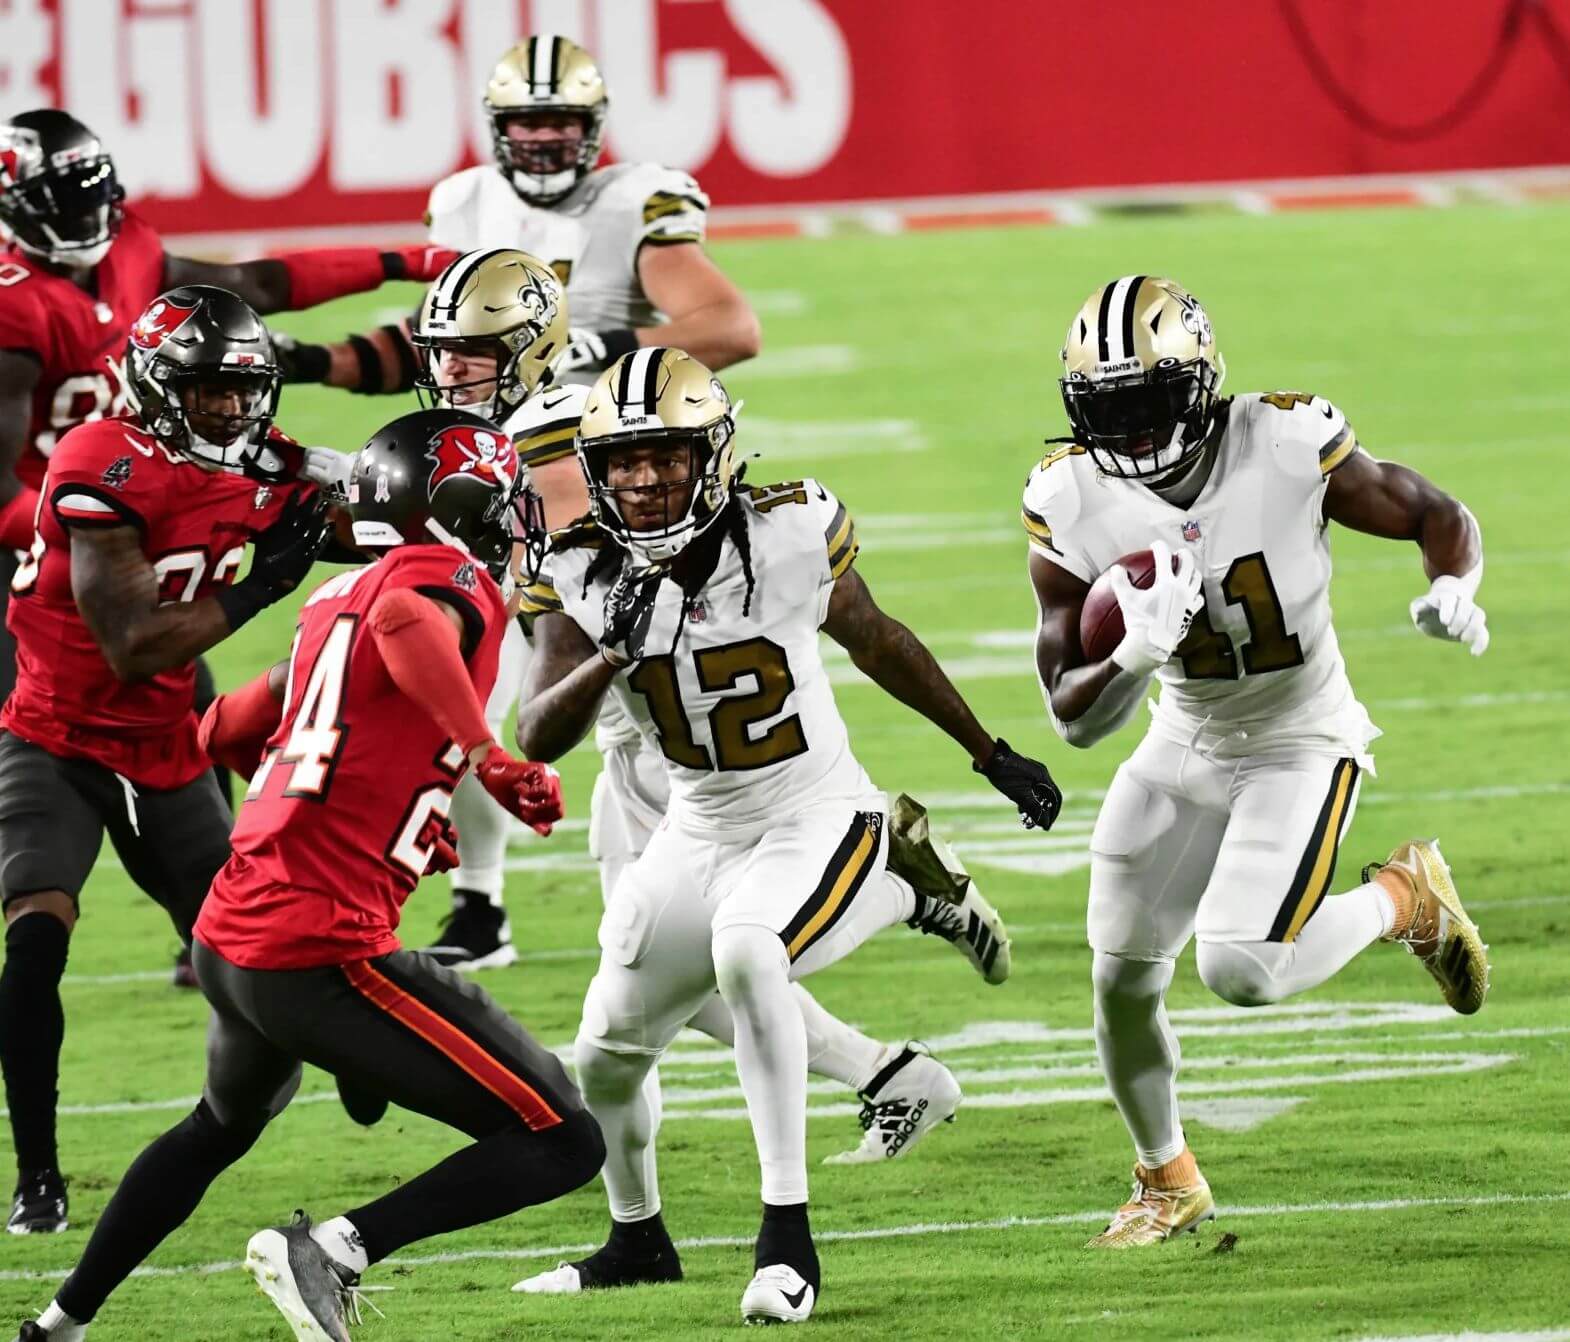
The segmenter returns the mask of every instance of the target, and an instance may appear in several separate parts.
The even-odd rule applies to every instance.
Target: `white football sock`
[[[1252,1006],[1273,1003],[1318,985],[1330,978],[1366,947],[1386,933],[1394,920],[1394,905],[1387,892],[1376,881],[1323,901],[1292,942],[1213,943],[1201,939],[1197,946],[1197,963],[1202,980],[1219,996],[1238,1005]]]
[[[1186,1145],[1178,1110],[1176,1080],[1181,1058],[1180,1046],[1168,1019],[1164,998],[1176,968],[1172,961],[1136,961],[1097,951],[1093,960],[1093,977],[1096,1044],[1103,1074],[1135,1145],[1138,1161],[1147,1169],[1155,1169],[1180,1155]]]
[[[806,1033],[808,1070],[813,1074],[837,1081],[855,1090],[862,1090],[886,1059],[888,1048],[881,1042],[866,1036],[830,1014],[800,983],[793,985],[793,993],[800,1008]],[[691,1027],[728,1046],[735,1047],[734,1020],[723,999],[716,993],[699,1010],[689,1023]]]
[[[451,888],[477,892],[485,896],[493,906],[502,907],[509,816],[470,772],[459,782],[452,795],[450,818],[459,835],[460,865],[450,871]]]
[[[359,1232],[345,1216],[337,1216],[311,1228],[310,1235],[313,1240],[333,1261],[357,1274],[363,1273],[369,1267],[369,1259]]]
[[[56,1302],[52,1301],[40,1315],[37,1322],[49,1335],[50,1342],[85,1342],[89,1324],[79,1322],[64,1312]]]
[[[656,1139],[663,1111],[656,1061],[650,1054],[612,1052],[599,1048],[580,1035],[575,1044],[575,1068],[585,1102],[601,1129],[607,1152],[602,1172],[613,1219],[624,1222],[640,1221],[657,1214],[661,1208],[657,1179]]]
[[[717,983],[735,1022],[735,1054],[738,1077],[745,1097],[759,1156],[764,1203],[793,1204],[807,1201],[806,1150],[807,1047],[805,1025],[789,979],[790,963],[779,935],[761,926],[743,925],[722,928],[713,935],[712,950]]]

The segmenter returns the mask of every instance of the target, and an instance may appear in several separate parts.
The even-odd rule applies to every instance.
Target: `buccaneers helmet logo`
[[[183,305],[161,299],[152,304],[138,319],[131,332],[132,343],[139,348],[148,350],[155,349],[197,311],[197,304]]]
[[[444,480],[459,476],[468,476],[479,479],[506,493],[510,493],[517,473],[516,457],[510,440],[505,434],[487,431],[467,424],[458,424],[442,429],[430,441],[428,452],[435,462],[428,484],[430,496]]]

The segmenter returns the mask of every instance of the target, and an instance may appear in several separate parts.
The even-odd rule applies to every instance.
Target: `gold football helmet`
[[[579,427],[575,449],[588,484],[594,519],[614,540],[644,565],[668,563],[721,516],[740,478],[733,458],[736,410],[721,383],[708,368],[681,350],[650,346],[621,357],[602,373],[590,392]],[[635,487],[638,493],[686,491],[678,520],[651,530],[632,530],[616,497],[620,491],[608,483],[608,464],[615,453],[672,444],[688,448],[688,475],[669,483]]]
[[[550,34],[537,34],[524,39],[504,53],[492,71],[483,102],[491,123],[493,150],[500,170],[520,196],[534,204],[549,204],[567,195],[593,168],[600,153],[609,100],[603,78],[589,53],[570,39]],[[583,135],[576,143],[564,140],[534,145],[508,137],[508,124],[543,114],[556,119],[564,114],[582,117]]]
[[[430,287],[419,310],[410,338],[423,357],[424,367],[415,382],[422,398],[434,406],[467,409],[501,424],[537,387],[551,380],[550,364],[569,344],[566,305],[561,283],[550,266],[517,249],[491,249],[464,254],[451,263]],[[492,394],[471,400],[462,394],[491,384],[491,377],[443,385],[437,373],[442,350],[456,349],[495,357],[496,369]]]
[[[1225,368],[1205,309],[1186,291],[1168,278],[1126,276],[1102,286],[1086,300],[1071,324],[1061,355],[1065,369],[1059,386],[1076,442],[1083,444],[1102,473],[1149,482],[1167,476],[1200,454],[1214,425]]]

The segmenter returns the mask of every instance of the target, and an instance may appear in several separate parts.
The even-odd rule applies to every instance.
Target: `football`
[[[1111,655],[1123,638],[1125,630],[1121,612],[1111,585],[1110,568],[1100,574],[1092,585],[1081,608],[1079,629],[1082,649],[1087,663],[1098,662]],[[1123,555],[1113,564],[1126,570],[1135,588],[1148,588],[1153,581],[1154,561],[1149,549]],[[1175,572],[1178,560],[1174,554],[1173,564]]]

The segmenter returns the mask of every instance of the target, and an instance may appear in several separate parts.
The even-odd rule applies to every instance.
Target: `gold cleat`
[[[1415,898],[1415,906],[1405,926],[1388,934],[1385,939],[1397,943],[1417,957],[1439,985],[1447,1004],[1458,1013],[1470,1015],[1480,1010],[1488,993],[1490,973],[1486,947],[1476,926],[1463,907],[1437,840],[1412,840],[1398,846],[1383,864],[1370,864],[1362,871],[1365,882],[1381,877],[1403,883]]]
[[[1215,1203],[1209,1186],[1197,1167],[1193,1168],[1193,1182],[1174,1188],[1155,1188],[1149,1182],[1151,1172],[1136,1164],[1134,1168],[1134,1185],[1130,1200],[1118,1210],[1105,1230],[1087,1242],[1085,1247],[1118,1249],[1148,1246],[1164,1242],[1180,1234],[1195,1232],[1200,1224],[1216,1217]]]

